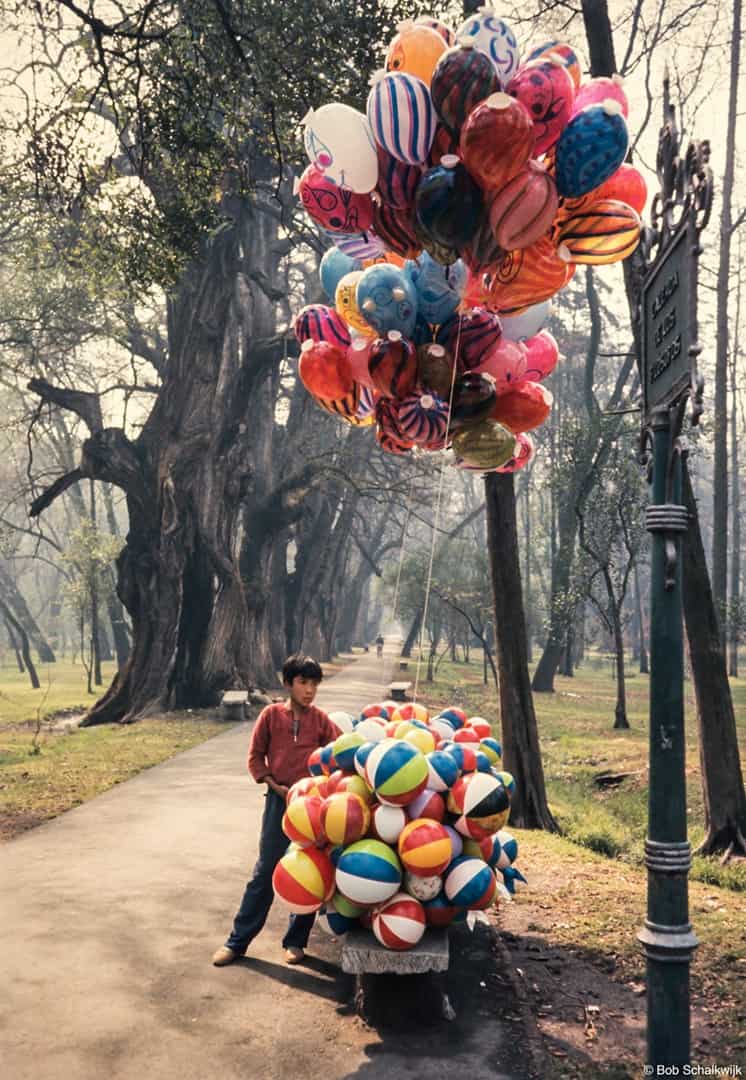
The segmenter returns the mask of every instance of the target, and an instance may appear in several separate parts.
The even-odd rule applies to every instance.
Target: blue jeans
[[[226,942],[228,948],[242,954],[264,926],[274,898],[272,876],[276,865],[286,850],[289,843],[281,824],[285,808],[284,799],[272,790],[267,791],[260,837],[259,855],[250,880],[247,884],[239,909],[235,917],[232,931]],[[307,915],[291,915],[288,928],[282,943],[284,948],[296,947],[305,948],[316,916],[312,913]]]

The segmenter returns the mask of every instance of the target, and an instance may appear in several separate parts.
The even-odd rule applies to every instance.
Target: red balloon
[[[355,387],[344,351],[340,348],[323,341],[315,342],[310,339],[303,343],[299,362],[299,376],[310,393],[317,397],[332,400],[344,398]]]
[[[428,159],[428,166],[431,167],[440,164],[442,157],[458,153],[459,142],[458,137],[451,133],[449,129],[442,123],[438,123]]]
[[[525,379],[535,382],[540,382],[553,371],[559,359],[559,347],[553,335],[547,330],[543,330],[524,342],[527,352]]]
[[[532,430],[542,424],[550,414],[553,396],[547,388],[538,383],[526,382],[507,393],[499,395],[489,416],[516,434]]]
[[[492,94],[473,109],[462,128],[460,142],[460,156],[472,177],[486,190],[500,190],[525,164],[532,152],[534,140],[533,125],[529,114],[522,104],[507,94],[499,92]]]
[[[506,88],[507,92],[523,104],[532,119],[534,134],[533,154],[538,156],[554,145],[571,117],[575,92],[574,83],[560,57],[550,55],[529,62],[518,71]]]
[[[417,356],[415,346],[397,331],[389,331],[387,337],[375,339],[370,352],[369,371],[375,389],[385,398],[402,398],[414,391],[417,380]]]
[[[506,184],[493,200],[489,212],[489,220],[498,244],[506,251],[527,247],[542,237],[550,229],[558,208],[558,196],[554,180],[540,164],[529,160],[524,168]]]
[[[591,105],[600,104],[609,99],[619,102],[625,119],[629,114],[629,108],[627,96],[623,88],[624,79],[619,74],[608,77],[600,77],[592,78],[578,88],[572,110],[572,115],[575,115],[583,109]]]
[[[514,473],[526,467],[534,455],[535,447],[532,437],[526,433],[522,433],[517,436],[513,457],[506,464],[495,469],[495,473]]]
[[[526,379],[527,357],[527,351],[525,345],[521,342],[515,342],[507,338],[503,337],[496,346],[484,356],[481,363],[473,370],[492,376],[495,382],[498,395],[506,393]]]
[[[310,164],[303,173],[298,184],[298,191],[306,211],[311,217],[325,228],[334,232],[353,233],[363,232],[369,229],[373,222],[374,204],[369,194],[360,194],[339,186],[326,176],[314,165]]]
[[[603,199],[611,199],[623,202],[632,207],[641,216],[643,212],[647,201],[648,194],[646,181],[641,173],[632,165],[624,163],[609,178],[585,198],[593,202]]]
[[[346,356],[352,377],[354,381],[373,390],[375,386],[369,372],[369,360],[374,338],[355,338],[347,349]]]

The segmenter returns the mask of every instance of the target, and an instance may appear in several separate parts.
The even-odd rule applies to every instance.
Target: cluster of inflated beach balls
[[[321,927],[339,937],[355,926],[369,927],[383,947],[402,950],[416,946],[428,926],[445,927],[495,903],[501,889],[513,893],[516,880],[525,880],[513,864],[518,853],[515,838],[505,831],[515,784],[512,776],[501,769],[501,748],[485,719],[467,716],[461,708],[448,708],[431,718],[423,704],[386,702],[366,706],[357,719],[341,711],[329,715],[341,732],[335,741],[310,753],[309,774],[290,788],[282,826],[291,844],[272,875],[275,895],[290,911],[299,914],[319,912]]]

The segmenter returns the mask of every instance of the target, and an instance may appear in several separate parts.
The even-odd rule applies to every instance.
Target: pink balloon
[[[619,103],[624,117],[628,118],[629,110],[628,100],[623,88],[623,78],[617,74],[610,77],[598,77],[590,80],[578,88],[572,107],[572,116],[576,115],[583,109],[590,105],[601,104],[606,100],[611,99]]]
[[[515,342],[503,337],[492,349],[485,354],[480,365],[472,370],[478,373],[488,374],[495,379],[497,394],[505,393],[526,379],[527,351],[523,342]]]
[[[517,436],[513,456],[506,464],[493,470],[498,473],[514,473],[526,467],[534,455],[535,449],[535,445],[531,436],[526,433],[522,433]]]
[[[368,365],[372,345],[375,338],[355,338],[348,347],[346,355],[352,376],[355,382],[370,389],[374,389],[374,383],[370,375]]]
[[[553,335],[547,330],[543,330],[524,342],[527,353],[526,368],[524,378],[531,381],[539,382],[546,378],[554,369],[559,359],[559,348]]]

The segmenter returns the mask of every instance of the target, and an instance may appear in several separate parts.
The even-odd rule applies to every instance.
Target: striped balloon
[[[321,819],[324,831],[329,841],[333,844],[348,845],[360,839],[367,833],[370,822],[370,813],[366,803],[358,794],[343,791],[334,793],[324,801],[321,813]]]
[[[377,745],[370,755],[366,765],[366,778],[369,784],[375,791],[380,802],[392,805],[404,806],[411,802],[425,788],[428,777],[428,766],[424,755],[416,748],[402,740],[386,740]]]
[[[550,238],[543,237],[527,248],[516,249],[508,253],[489,280],[485,296],[485,303],[492,309],[508,315],[517,314],[537,303],[548,299],[565,286],[573,275],[575,268],[567,251],[558,251]]]
[[[355,260],[362,260],[379,257],[385,253],[385,245],[382,239],[370,230],[365,232],[355,233],[326,233],[329,240],[341,251]],[[375,221],[375,204],[374,206],[374,223]]]
[[[396,428],[405,440],[421,445],[436,443],[444,444],[447,432],[449,411],[447,403],[433,394],[412,393],[391,404]]]
[[[430,91],[434,107],[442,122],[454,135],[458,135],[463,124],[476,105],[491,94],[500,90],[500,81],[492,61],[472,44],[460,43],[443,54],[434,71]]]
[[[272,882],[276,898],[294,914],[308,914],[316,911],[332,896],[334,889],[334,869],[328,854],[315,848],[291,848],[279,861],[273,873]]]
[[[401,864],[395,852],[384,842],[367,838],[352,844],[345,849],[339,859],[335,874],[336,886],[343,896],[354,904],[369,906],[383,903],[397,892],[401,884],[402,874]]]
[[[422,244],[415,231],[415,216],[413,207],[409,206],[403,209],[396,209],[386,204],[378,204],[374,210],[374,228],[377,239],[394,253],[406,259],[416,258],[422,250]]]
[[[414,443],[409,442],[397,438],[386,431],[382,430],[379,425],[376,432],[376,440],[381,449],[389,453],[397,455],[403,455],[408,453],[414,448]]]
[[[490,221],[490,202],[486,201],[475,231],[469,241],[461,250],[461,255],[464,262],[473,274],[480,275],[485,272],[494,270],[505,256],[505,250],[501,248],[496,239]]]
[[[469,371],[479,366],[485,354],[495,347],[501,336],[501,326],[499,316],[485,309],[476,307],[462,315],[455,315],[440,327],[437,334],[437,342],[445,347],[456,359],[457,367],[460,372]]]
[[[610,100],[600,105],[590,106],[572,118],[563,131],[556,145],[556,179],[558,192],[565,198],[577,198],[593,190],[610,177],[624,161],[628,146],[628,130],[618,102]]]
[[[404,892],[398,892],[374,912],[372,923],[372,929],[376,938],[384,947],[394,950],[406,950],[415,946],[423,936],[426,925],[425,911],[420,901]]]
[[[394,209],[405,209],[413,205],[416,188],[422,174],[419,166],[406,164],[389,153],[381,146],[377,146],[378,162],[378,175],[377,190],[383,202]]]
[[[418,16],[414,21],[416,25],[423,25],[429,27],[439,33],[449,47],[453,46],[456,40],[456,36],[454,31],[441,21],[428,16]]]
[[[406,73],[391,72],[377,79],[371,89],[367,104],[367,115],[377,143],[399,161],[412,165],[420,164],[426,161],[434,138],[436,118],[428,87],[421,79]]]
[[[452,856],[450,839],[444,827],[440,822],[426,818],[417,818],[404,827],[398,839],[398,854],[405,868],[411,873],[423,877],[436,876],[442,874],[451,861]]]
[[[317,404],[327,412],[354,426],[358,426],[357,413],[359,405],[359,387],[354,385],[353,390],[343,397],[336,399],[326,399],[312,395]]]
[[[626,204],[617,200],[605,199],[594,202],[585,209],[563,218],[559,226],[557,238],[569,250],[572,262],[598,265],[612,263],[627,258],[638,246],[641,229],[641,221],[636,211]]]
[[[289,840],[296,843],[301,847],[309,847],[324,843],[325,835],[322,820],[322,809],[325,801],[318,795],[309,795],[290,800],[282,820],[282,829]]]
[[[295,336],[301,344],[306,340],[325,341],[343,348],[350,346],[351,339],[348,326],[341,317],[334,309],[322,304],[311,304],[301,309],[296,317],[294,325]]]
[[[417,355],[414,346],[397,331],[391,330],[385,338],[377,338],[371,349],[369,361],[369,371],[376,390],[385,398],[402,398],[413,392],[417,377]]]
[[[452,904],[472,910],[481,910],[490,906],[494,899],[497,891],[497,884],[494,872],[483,859],[465,855],[454,860],[444,880],[444,892]]]
[[[540,239],[550,229],[558,208],[558,196],[554,180],[541,166],[529,160],[524,169],[517,173],[500,191],[490,205],[489,220],[498,243],[505,251],[526,247]]]

